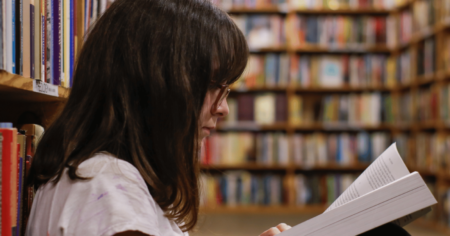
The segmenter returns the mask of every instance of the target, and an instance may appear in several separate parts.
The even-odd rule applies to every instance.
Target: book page
[[[325,212],[329,211],[335,208],[343,205],[357,198],[383,186],[409,174],[409,172],[398,152],[394,142],[390,147],[383,152],[355,181],[331,204]]]

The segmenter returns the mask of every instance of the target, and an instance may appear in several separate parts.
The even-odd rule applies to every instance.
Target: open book
[[[437,202],[418,172],[410,173],[401,158],[394,143],[379,156],[338,198],[324,213],[300,224],[278,235],[281,236],[296,236],[329,235],[352,236],[360,234],[387,223],[392,222],[402,227],[432,210],[430,206],[436,204]]]

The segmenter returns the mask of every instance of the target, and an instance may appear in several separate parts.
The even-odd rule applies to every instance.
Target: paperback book
[[[339,235],[344,236],[357,235],[387,223],[391,222],[402,227],[431,211],[431,206],[437,203],[435,198],[418,172],[409,173],[409,172],[398,152],[395,143],[394,143],[379,156],[329,207],[324,213],[300,224],[280,234],[280,236],[315,235]]]

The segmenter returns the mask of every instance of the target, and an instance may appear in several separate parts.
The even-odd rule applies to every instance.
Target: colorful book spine
[[[41,77],[40,77],[42,81],[46,82],[46,74],[47,76],[46,69],[46,56],[47,52],[46,47],[46,32],[47,27],[46,12],[46,1],[48,0],[41,0],[40,5],[40,15],[41,19],[40,34],[41,42],[40,40],[41,53],[41,57],[40,61],[41,61],[40,67]]]
[[[52,38],[53,36],[52,45],[53,50],[52,55],[52,84],[60,86],[61,82],[61,27],[61,17],[60,0],[52,0]]]
[[[3,149],[2,154],[2,194],[1,201],[2,209],[1,236],[11,236],[14,230],[16,215],[16,203],[17,195],[16,191],[17,187],[16,181],[17,175],[17,162],[15,162],[17,155],[17,129],[1,128],[0,133],[2,133],[3,139],[2,145]]]
[[[35,71],[36,71],[35,66],[36,61],[35,60],[35,40],[37,40],[35,29],[35,8],[36,10],[35,2],[34,0],[30,0],[30,48],[30,78],[34,79],[36,78]]]
[[[69,61],[70,59],[69,66],[69,86],[72,87],[73,71],[74,67],[75,55],[75,46],[77,37],[76,36],[76,1],[74,0],[70,0],[70,46],[70,56]]]
[[[46,16],[46,23],[47,21],[46,28],[46,82],[52,84],[53,79],[52,74],[52,66],[53,58],[52,60],[53,54],[53,45],[52,24],[53,23],[52,16],[52,4],[53,0],[46,0],[46,10],[45,8]]]
[[[17,65],[16,58],[16,18],[16,1],[11,1],[12,3],[11,7],[12,25],[11,36],[12,34],[12,73],[17,73],[16,68],[16,63]]]

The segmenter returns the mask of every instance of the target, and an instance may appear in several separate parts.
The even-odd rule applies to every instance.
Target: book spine
[[[5,52],[4,47],[5,39],[4,39],[6,31],[5,33],[5,29],[6,30],[4,26],[5,22],[5,12],[4,10],[5,8],[3,0],[0,0],[0,69],[6,69],[5,64],[4,64],[6,60],[5,59]]]
[[[60,4],[60,0],[53,0],[52,2],[53,4],[52,9],[53,17],[52,15],[53,24],[52,22],[53,48],[52,59],[53,61],[52,65],[53,69],[52,78],[52,84],[55,85],[61,85],[61,29],[61,17]]]
[[[19,11],[18,9],[19,15],[18,13],[19,19],[19,24],[16,24],[18,35],[19,45],[17,49],[16,48],[16,52],[18,55],[17,57],[19,61],[18,74],[22,75],[23,77],[23,60],[24,44],[24,40],[23,36],[24,31],[23,8],[23,0],[19,0],[19,5],[18,3]]]
[[[52,6],[52,1],[54,0],[46,0],[45,15],[46,13],[46,82],[48,83],[52,83],[52,20],[52,10],[51,12]]]
[[[14,195],[13,193],[16,186],[12,182],[12,178],[14,171],[13,166],[16,166],[12,163],[14,152],[13,147],[15,147],[14,142],[14,136],[15,134],[14,129],[0,129],[0,134],[1,132],[3,137],[2,148],[3,148],[2,153],[2,194],[1,198],[2,202],[2,213],[1,236],[11,236],[13,231],[12,230],[12,218],[12,213],[15,209],[13,204],[14,200]]]
[[[11,7],[12,25],[11,24],[12,30],[11,29],[12,35],[12,65],[11,72],[15,74],[16,72],[16,1],[11,1],[12,3]]]
[[[72,0],[70,0],[70,53],[69,72],[69,87],[72,87],[73,79],[73,73],[75,57],[75,42],[77,37],[76,36],[76,1]]]
[[[40,0],[40,6],[39,4],[40,12],[39,10],[40,18],[40,63],[40,79],[45,82],[46,82],[46,10],[45,12],[46,6],[46,0]]]
[[[65,33],[66,23],[64,6],[66,5],[63,0],[59,0],[59,7],[60,25],[59,29],[60,47],[60,62],[59,60],[60,66],[60,82],[61,86],[66,87],[66,83],[65,70],[66,49],[65,51],[66,43]]]
[[[35,66],[35,39],[36,41],[35,30],[35,4],[34,0],[31,0],[30,3],[30,50],[30,78],[34,79],[36,78],[35,71],[36,71]]]

